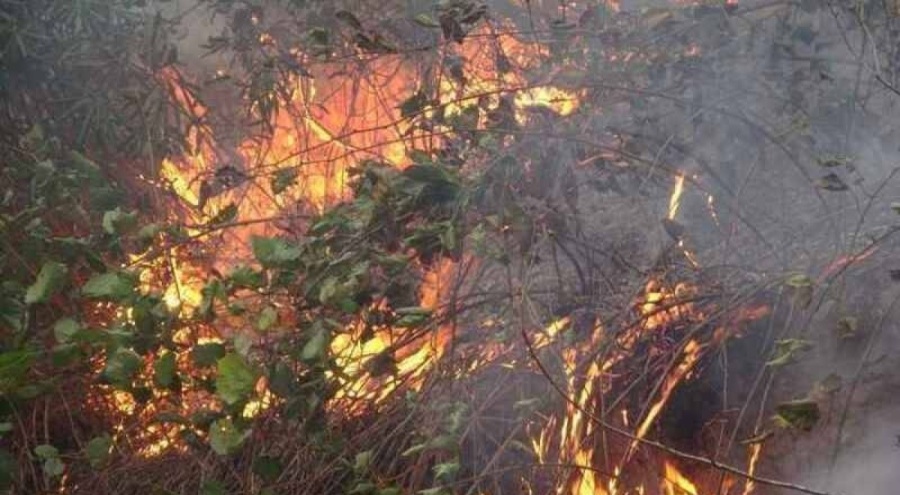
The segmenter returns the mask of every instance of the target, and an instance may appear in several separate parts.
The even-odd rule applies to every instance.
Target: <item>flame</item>
[[[684,192],[685,176],[682,172],[676,177],[676,181],[672,192],[670,196],[667,219],[674,220],[677,214],[681,202],[681,198]]]
[[[698,495],[698,490],[691,480],[686,477],[669,461],[664,461],[664,475],[663,486],[665,495]]]
[[[750,451],[750,457],[747,471],[750,476],[754,476],[762,449],[762,442],[758,442],[750,445],[749,449]],[[751,495],[755,489],[755,483],[752,479],[748,479],[744,488],[743,495]]]

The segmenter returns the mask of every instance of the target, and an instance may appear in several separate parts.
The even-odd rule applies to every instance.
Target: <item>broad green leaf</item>
[[[215,226],[229,223],[235,220],[238,214],[238,206],[234,203],[230,203],[223,208],[212,218],[208,221],[208,225]]]
[[[138,218],[136,210],[129,213],[122,212],[118,207],[113,210],[105,212],[102,221],[103,230],[108,234],[113,235],[122,235],[132,230],[136,227]]]
[[[208,282],[201,290],[202,298],[200,304],[196,310],[198,317],[208,321],[212,320],[214,313],[215,301],[227,302],[228,296],[227,290],[222,281],[217,278]]]
[[[296,380],[293,371],[285,363],[277,362],[269,373],[268,387],[276,395],[283,398],[289,397],[295,393],[296,389]]]
[[[51,478],[55,478],[60,476],[64,473],[65,469],[65,465],[61,459],[57,457],[49,458],[45,460],[42,466],[43,471],[45,475]]]
[[[373,456],[372,451],[368,450],[359,453],[355,456],[353,468],[354,472],[358,475],[362,475],[366,473],[369,469],[372,464]]]
[[[167,351],[156,359],[153,365],[154,374],[153,376],[154,384],[162,388],[169,388],[174,384],[176,376],[176,357],[174,353]]]
[[[245,265],[240,265],[229,275],[228,279],[234,287],[254,289],[261,287],[265,282],[264,274]]]
[[[226,404],[233,405],[245,400],[253,393],[258,376],[257,372],[238,354],[233,353],[225,356],[218,361],[217,366],[216,391],[218,395]]]
[[[47,444],[42,444],[34,447],[34,452],[38,457],[42,459],[46,459],[55,458],[59,456],[59,452],[57,448],[51,445]]]
[[[401,103],[399,107],[401,113],[401,117],[406,118],[412,117],[422,111],[429,103],[427,95],[423,91],[418,91],[412,96]]]
[[[226,355],[226,350],[223,344],[219,343],[206,343],[204,344],[196,344],[191,350],[191,356],[193,363],[200,367],[206,367],[215,365],[219,359]]]
[[[60,263],[52,261],[49,261],[44,263],[33,284],[27,290],[25,297],[26,304],[32,304],[46,302],[63,287],[66,281],[68,270],[66,266]]]
[[[230,419],[224,418],[211,423],[209,431],[209,443],[214,452],[220,455],[228,455],[237,451],[250,434],[249,430],[243,431],[239,430]]]
[[[272,483],[278,480],[283,470],[282,464],[277,457],[262,455],[254,459],[253,468],[253,472],[260,477],[264,481],[268,483]]]
[[[314,361],[323,358],[327,349],[329,342],[329,332],[323,328],[317,328],[309,340],[304,346],[301,353],[301,358],[306,361]]]
[[[152,223],[142,227],[138,232],[137,235],[138,240],[146,244],[148,244],[162,231],[162,227],[158,224]]]
[[[816,402],[808,399],[802,399],[783,403],[777,405],[775,420],[778,425],[782,427],[789,427],[799,429],[805,431],[811,431],[820,419],[820,411]]]
[[[290,168],[277,170],[274,175],[271,181],[271,187],[273,194],[277,195],[280,194],[296,183],[298,176],[297,169],[292,167]]]
[[[415,327],[419,326],[428,321],[430,315],[424,314],[406,314],[399,319],[394,325],[400,328],[408,328]]]
[[[6,394],[12,392],[19,385],[23,382],[36,356],[32,351],[26,350],[18,350],[16,351],[11,351],[0,354],[0,394]]]
[[[81,326],[79,322],[72,318],[62,318],[55,323],[53,328],[56,341],[62,344],[67,343],[81,330]]]
[[[123,387],[129,385],[134,377],[143,368],[143,362],[140,356],[132,350],[119,348],[112,354],[108,356],[106,366],[104,370],[103,375],[112,383]]]
[[[278,322],[278,312],[274,307],[270,306],[266,306],[261,312],[257,321],[256,325],[257,329],[261,331],[265,331],[269,329]]]
[[[134,295],[136,282],[132,276],[123,272],[110,272],[95,276],[89,280],[82,288],[82,294],[89,298],[104,299],[120,302]]]
[[[254,255],[259,262],[265,267],[270,268],[283,266],[299,259],[301,252],[298,248],[289,244],[285,241],[280,239],[254,236],[251,240],[251,244]]]
[[[92,467],[97,468],[104,466],[109,459],[113,445],[112,439],[109,434],[105,434],[94,438],[87,443],[85,450],[89,462]]]

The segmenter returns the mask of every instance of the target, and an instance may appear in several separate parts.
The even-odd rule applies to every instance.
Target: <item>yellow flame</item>
[[[698,495],[698,490],[691,480],[686,477],[669,461],[665,461],[664,466],[665,470],[663,484],[665,495]]]
[[[679,209],[682,195],[684,191],[685,178],[685,174],[679,174],[676,179],[675,185],[669,200],[669,205],[667,218],[670,220],[674,220]]]

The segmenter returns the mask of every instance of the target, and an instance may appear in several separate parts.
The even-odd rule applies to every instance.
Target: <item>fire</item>
[[[698,490],[691,480],[686,477],[669,461],[664,461],[664,475],[663,486],[665,495],[698,495]]]
[[[681,199],[684,192],[685,176],[684,174],[678,174],[673,190],[670,196],[667,219],[674,220],[678,212],[681,203]]]
[[[442,124],[427,132],[413,125],[416,117],[400,109],[420,91],[435,92],[412,114],[433,115],[440,110],[448,116],[459,115],[471,106],[495,111],[511,100],[514,122],[524,125],[530,117],[528,107],[540,106],[566,117],[579,109],[579,93],[528,80],[527,71],[539,67],[548,49],[504,33],[489,47],[476,38],[496,34],[484,27],[460,45],[444,46],[436,56],[462,60],[465,81],[445,73],[425,81],[420,65],[399,56],[385,55],[367,62],[365,78],[343,65],[317,67],[315,77],[292,76],[286,83],[290,93],[284,109],[273,115],[270,134],[241,140],[231,149],[217,141],[212,130],[200,124],[209,112],[178,85],[176,74],[163,73],[179,103],[199,122],[189,130],[188,141],[198,144],[184,155],[164,158],[159,165],[159,188],[183,207],[173,209],[168,221],[183,226],[190,237],[205,240],[215,237],[227,243],[228,249],[193,256],[187,249],[170,248],[166,257],[149,263],[142,285],[162,291],[167,308],[182,311],[199,307],[210,268],[226,273],[240,263],[253,263],[247,245],[252,235],[272,236],[282,233],[272,218],[293,225],[290,215],[295,210],[318,212],[349,197],[348,175],[352,166],[364,159],[376,159],[400,168],[411,165],[411,150],[437,151],[450,129]],[[556,486],[557,495],[621,495],[644,492],[644,485],[627,486],[619,478],[638,450],[639,440],[626,441],[611,452],[601,451],[597,439],[602,433],[588,415],[598,411],[625,361],[647,336],[666,336],[676,326],[705,317],[690,300],[697,288],[687,283],[669,284],[656,277],[648,281],[633,310],[641,322],[614,336],[597,323],[587,341],[560,351],[566,374],[565,389],[573,400],[558,417],[551,417],[530,442],[540,461],[581,466]],[[353,415],[365,398],[376,405],[401,388],[420,390],[430,369],[446,355],[455,329],[443,323],[406,339],[403,330],[384,325],[372,329],[355,320],[332,340],[330,350],[343,374],[329,377],[340,387],[335,394],[335,408]],[[693,338],[679,346],[677,358],[647,401],[646,410],[616,409],[625,428],[634,427],[637,440],[646,438],[678,386],[687,379],[711,344]],[[426,271],[419,295],[419,305],[439,320],[459,264],[443,260]],[[663,488],[667,495],[698,495],[696,485],[665,460]],[[561,317],[535,333],[534,347],[546,351],[572,323],[571,317]],[[263,381],[257,384],[257,397],[242,411],[245,418],[257,417],[276,401]],[[679,172],[669,199],[666,220],[675,221],[685,192],[686,175]],[[146,455],[158,455],[176,444],[163,430],[154,430],[161,438],[145,447]],[[209,228],[212,220],[232,205],[237,211],[225,232]],[[595,468],[601,453],[611,458],[613,477],[601,475]],[[277,193],[267,183],[273,176],[293,179]],[[216,185],[224,169],[238,177],[233,183]],[[513,71],[498,68],[498,54],[514,66]],[[184,346],[200,341],[190,332],[184,331]],[[597,349],[613,343],[611,352],[598,358]],[[680,240],[678,244],[693,265],[699,266]],[[751,459],[751,472],[760,454],[757,448]],[[486,118],[481,112],[476,126],[484,126]],[[179,367],[187,360],[185,351],[179,355]],[[707,205],[714,212],[711,195]]]
[[[762,442],[752,443],[749,449],[750,451],[750,458],[747,471],[750,476],[754,476],[762,449]],[[755,483],[751,478],[746,482],[743,495],[751,495],[755,489]]]

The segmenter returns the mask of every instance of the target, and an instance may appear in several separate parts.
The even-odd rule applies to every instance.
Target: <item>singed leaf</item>
[[[849,186],[835,173],[829,173],[819,179],[816,183],[817,187],[829,191],[834,191],[836,192],[849,190]]]
[[[781,427],[789,427],[799,429],[805,431],[811,431],[818,422],[821,414],[818,406],[816,402],[808,399],[803,399],[777,404],[775,420]]]

